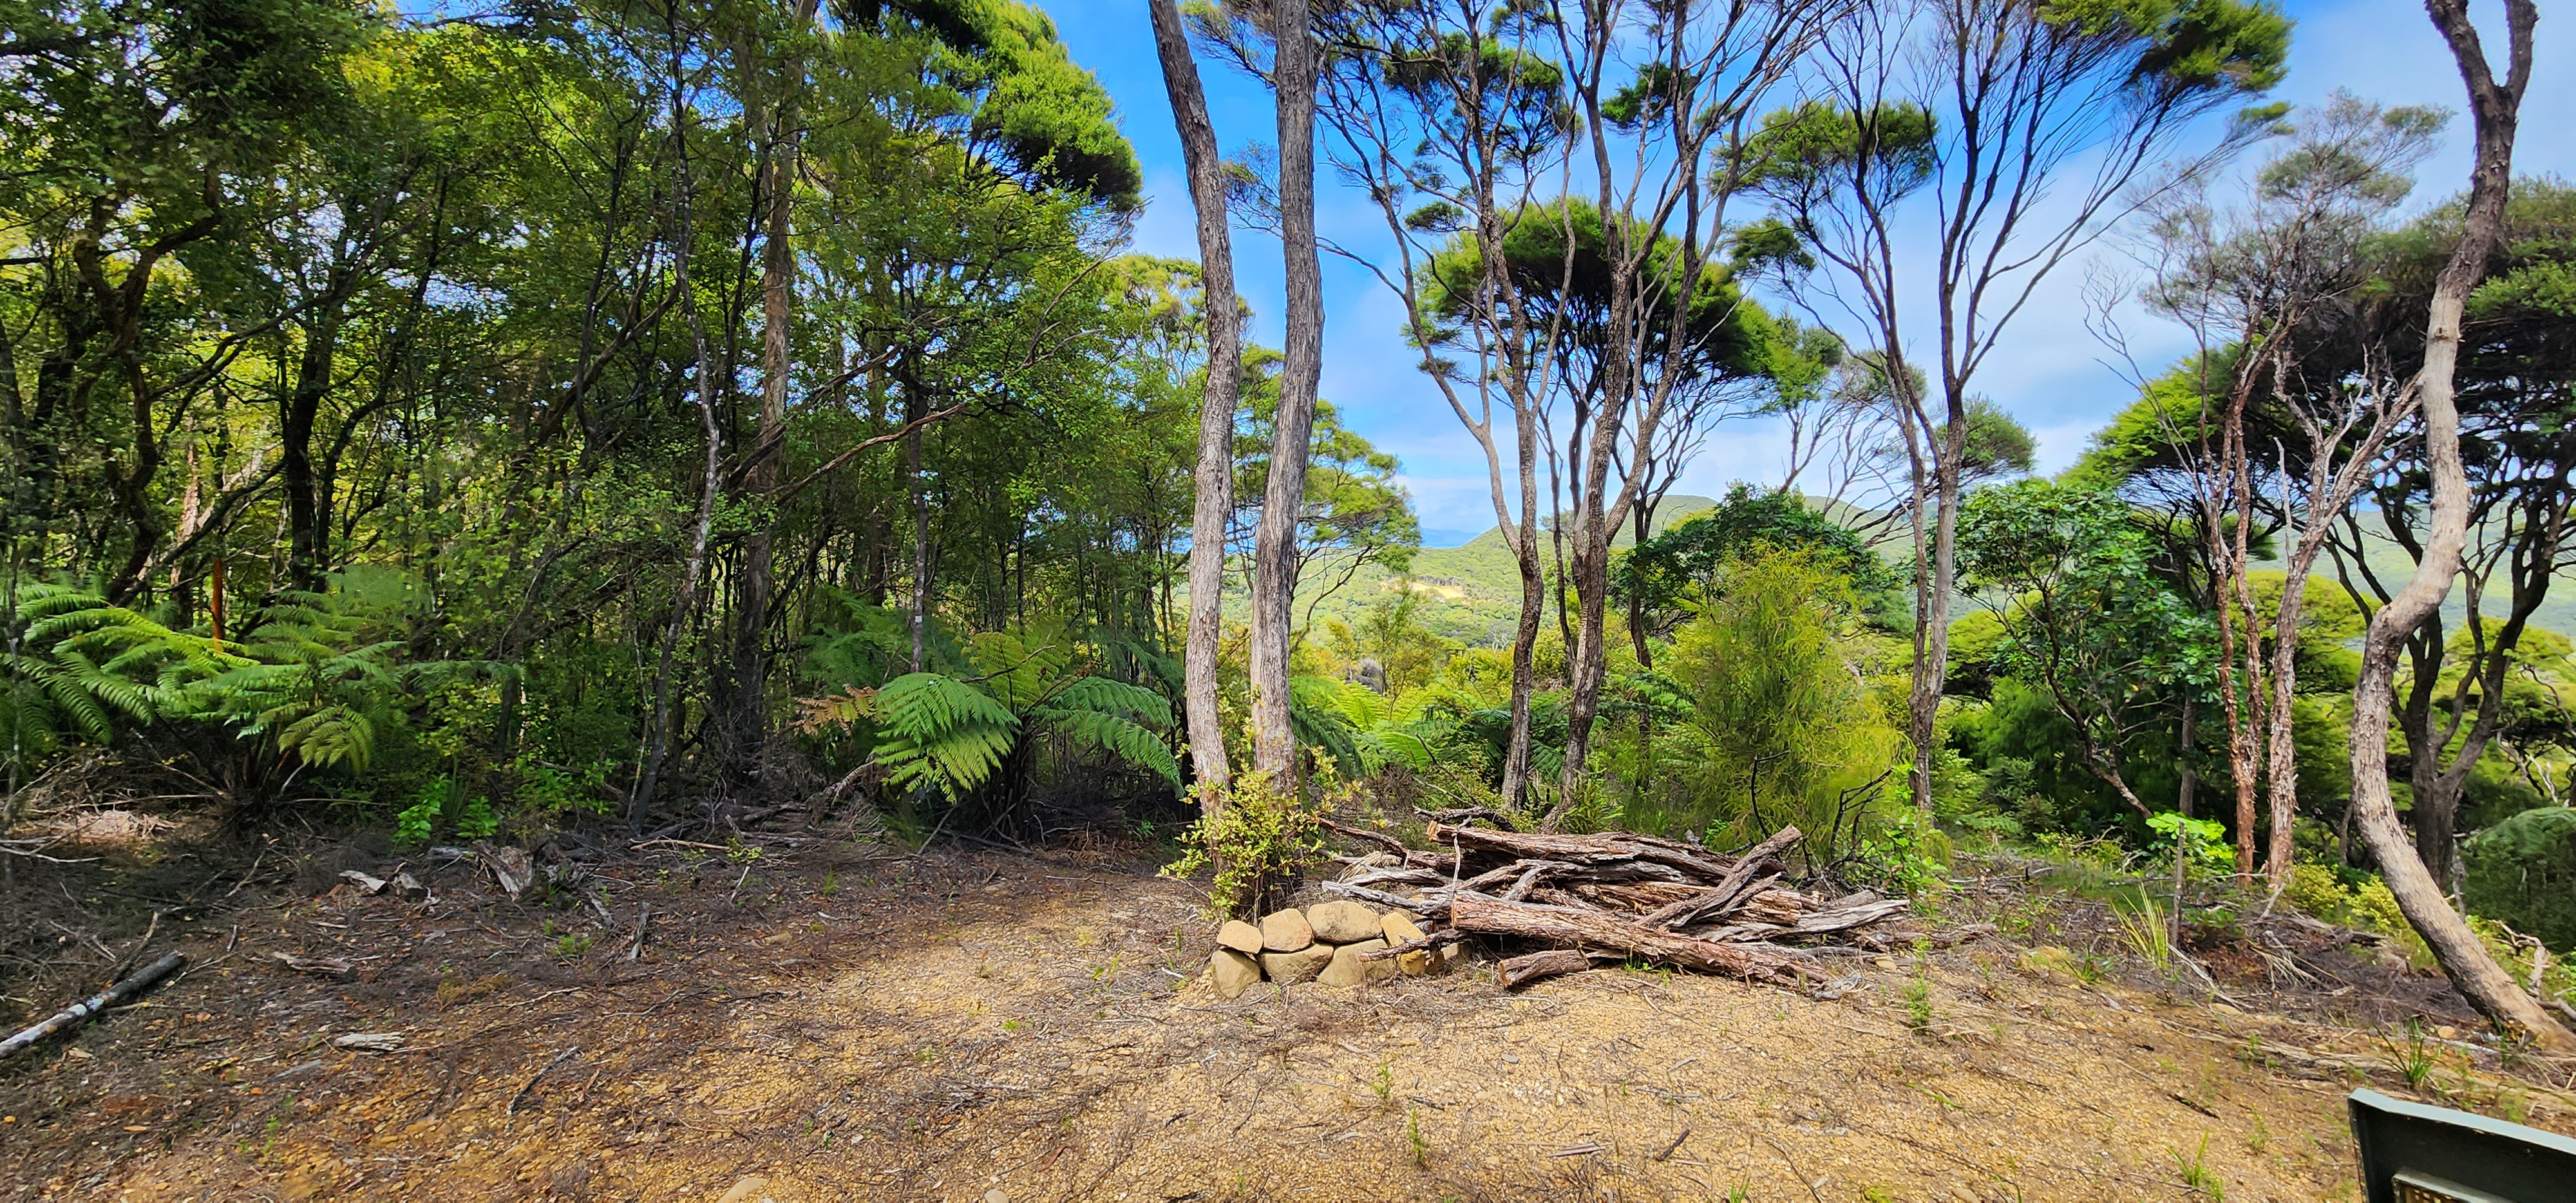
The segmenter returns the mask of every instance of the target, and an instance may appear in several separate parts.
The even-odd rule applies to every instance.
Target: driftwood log
[[[112,984],[106,990],[72,1005],[41,1022],[0,1041],[0,1060],[4,1060],[54,1034],[76,1026],[104,1010],[153,985],[185,963],[185,955],[172,951],[135,973]]]

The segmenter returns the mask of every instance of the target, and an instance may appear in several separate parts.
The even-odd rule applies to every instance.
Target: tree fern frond
[[[303,714],[278,733],[278,745],[282,751],[292,752],[308,764],[318,768],[344,766],[354,771],[364,771],[371,759],[376,733],[376,720],[361,709],[346,705],[331,705]]]
[[[1179,764],[1156,732],[1117,714],[1094,710],[1043,710],[1031,716],[1051,732],[1085,746],[1098,748],[1128,763],[1151,770],[1177,789],[1183,784]]]
[[[1042,707],[1050,711],[1090,711],[1118,716],[1156,729],[1169,729],[1173,724],[1173,713],[1168,700],[1161,694],[1149,688],[1098,676],[1084,676],[1065,683]]]
[[[876,719],[880,713],[875,690],[851,686],[839,693],[817,698],[796,699],[800,713],[793,725],[800,733],[813,734],[834,727],[851,727]]]

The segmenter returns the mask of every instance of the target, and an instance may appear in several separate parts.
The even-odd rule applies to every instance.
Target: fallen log
[[[1525,834],[1451,825],[1433,821],[1426,825],[1427,839],[1436,844],[1449,844],[1507,858],[1555,860],[1585,863],[1603,860],[1647,860],[1669,865],[1712,885],[1726,876],[1729,866],[1712,862],[1706,850],[1673,841],[1624,833],[1608,833],[1588,836]]]
[[[1747,850],[1717,884],[1716,890],[1704,899],[1688,905],[1677,903],[1644,919],[1647,925],[1675,929],[1690,926],[1720,916],[1741,896],[1757,894],[1767,885],[1778,880],[1780,875],[1775,873],[1760,884],[1747,885],[1782,852],[1804,838],[1797,827],[1788,826]]]
[[[1499,966],[1502,983],[1506,988],[1517,988],[1546,978],[1584,971],[1591,967],[1592,959],[1587,953],[1571,950],[1547,950],[1503,960]]]
[[[1319,824],[1327,829],[1349,838],[1379,845],[1385,848],[1401,860],[1408,857],[1410,851],[1396,837],[1343,824],[1328,818],[1318,817]]]
[[[102,1011],[155,984],[185,963],[185,954],[172,951],[133,974],[110,985],[106,990],[72,1005],[41,1022],[0,1041],[0,1060],[4,1060],[56,1033],[78,1025]]]
[[[1461,825],[1481,819],[1504,831],[1515,832],[1519,829],[1514,819],[1507,814],[1494,808],[1477,806],[1433,811],[1415,808],[1417,814],[1428,820],[1454,825]]]
[[[1771,945],[1724,943],[1658,930],[1603,912],[1536,906],[1462,894],[1451,901],[1448,918],[1455,929],[1475,934],[1520,937],[1593,950],[1613,951],[1653,961],[1764,982],[1804,982],[1817,976],[1796,951]]]

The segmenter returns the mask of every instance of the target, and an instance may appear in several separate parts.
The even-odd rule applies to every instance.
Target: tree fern
[[[967,654],[981,675],[970,680],[937,673],[908,673],[874,688],[850,686],[835,694],[801,700],[800,727],[808,732],[873,725],[877,737],[871,755],[897,789],[934,788],[953,804],[986,784],[1033,738],[1055,737],[1152,771],[1177,789],[1183,777],[1164,736],[1174,724],[1170,701],[1153,689],[1107,677],[1074,673],[1076,647],[1062,632],[1042,629],[1028,632],[987,632],[972,637]]]
[[[888,769],[888,780],[902,790],[931,785],[953,802],[989,779],[1013,746],[1021,725],[1019,717],[997,700],[963,681],[937,674],[913,673],[896,678],[875,691],[874,706],[883,734],[873,758]]]
[[[187,683],[248,660],[217,648],[209,639],[171,629],[131,609],[111,605],[94,593],[40,582],[19,587],[12,609],[0,615],[0,622],[16,629],[18,650],[4,657],[9,686],[0,728],[0,756],[14,756],[25,771],[68,739],[106,743],[116,738],[119,720],[141,725],[184,710]]]
[[[1180,768],[1158,729],[1146,726],[1125,715],[1104,710],[1049,706],[1031,712],[1032,721],[1049,732],[1083,746],[1096,748],[1131,764],[1153,771],[1177,790],[1183,785]],[[1141,688],[1099,678],[1083,678],[1084,682],[1096,685],[1118,685],[1131,691]],[[1168,729],[1170,715],[1166,705],[1161,726]],[[1102,690],[1081,690],[1085,696],[1099,696]]]

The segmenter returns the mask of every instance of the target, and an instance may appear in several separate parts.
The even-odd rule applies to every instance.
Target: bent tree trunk
[[[2495,80],[2464,0],[2427,0],[2427,11],[2451,48],[2471,97],[2477,154],[2460,240],[2436,284],[2428,316],[2425,356],[2417,386],[2431,486],[2431,522],[2417,572],[2368,623],[2358,677],[2350,749],[2353,814],[2402,912],[2427,944],[2453,983],[2489,1018],[2529,1033],[2544,1049],[2576,1052],[2576,1034],[2559,1025],[2497,965],[2462,918],[2450,909],[2438,884],[2416,853],[2395,814],[2387,772],[2386,745],[2397,664],[2405,637],[2441,605],[2460,567],[2467,534],[2468,498],[2453,385],[2465,300],[2481,279],[2504,217],[2518,109],[2530,75],[2535,8],[2531,0],[2506,0],[2510,66],[2504,83]]]
[[[1202,302],[1208,333],[1208,358],[1200,422],[1189,571],[1190,598],[1184,649],[1184,708],[1191,763],[1196,780],[1206,787],[1201,804],[1213,813],[1231,776],[1219,700],[1218,665],[1227,520],[1233,508],[1232,439],[1239,390],[1240,334],[1221,161],[1200,78],[1175,0],[1151,0],[1150,9],[1158,52],[1184,153],[1202,261]]]

